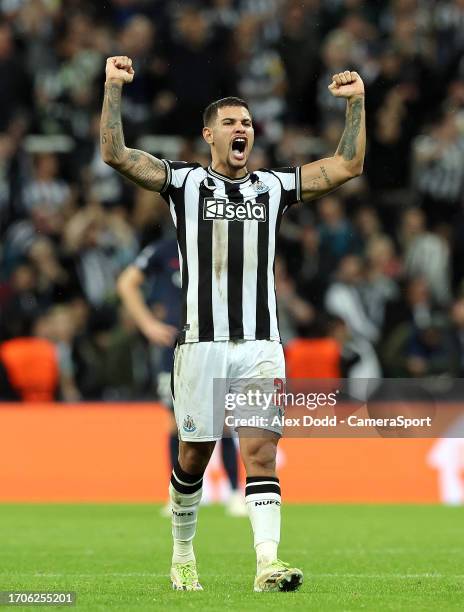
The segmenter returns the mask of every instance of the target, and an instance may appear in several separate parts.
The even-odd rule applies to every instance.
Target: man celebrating
[[[212,161],[207,169],[198,164],[160,160],[142,151],[126,148],[124,141],[121,118],[121,87],[135,78],[129,57],[112,57],[107,60],[105,92],[101,123],[101,149],[103,160],[140,186],[161,193],[169,206],[176,227],[181,266],[183,304],[181,329],[175,354],[173,373],[173,391],[175,414],[180,436],[179,457],[171,476],[170,495],[173,509],[172,528],[174,543],[171,573],[173,588],[179,590],[200,590],[193,547],[203,475],[216,442],[222,437],[225,407],[213,402],[213,379],[285,379],[285,363],[278,328],[273,269],[277,234],[282,215],[291,205],[324,195],[362,172],[365,148],[364,85],[358,73],[348,71],[334,75],[329,90],[333,95],[347,99],[346,126],[335,156],[298,167],[248,172],[247,163],[254,141],[253,120],[246,102],[234,97],[213,102],[204,112],[203,138],[210,145]],[[261,429],[239,428],[240,451],[246,470],[246,501],[254,536],[257,564],[254,591],[295,591],[303,581],[303,572],[279,560],[276,554],[280,537],[280,485],[275,470],[276,450],[281,431],[272,426]]]

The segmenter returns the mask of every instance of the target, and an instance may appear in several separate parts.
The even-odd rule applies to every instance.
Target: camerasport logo
[[[247,221],[245,220],[264,222],[267,220],[265,204],[250,200],[240,203],[235,203],[223,198],[205,198],[203,209],[203,220],[210,220]]]

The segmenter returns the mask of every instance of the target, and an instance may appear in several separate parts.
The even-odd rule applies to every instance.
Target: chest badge
[[[268,192],[270,188],[266,184],[259,180],[254,183],[253,184],[253,188],[257,194],[262,194]]]

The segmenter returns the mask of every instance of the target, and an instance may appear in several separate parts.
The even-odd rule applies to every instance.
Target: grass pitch
[[[227,518],[222,507],[201,507],[196,545],[196,552],[203,592],[183,593],[171,591],[168,577],[171,549],[170,522],[159,515],[159,507],[148,505],[0,505],[0,590],[77,591],[77,610],[144,610],[259,611],[304,610],[345,611],[352,610],[439,611],[464,609],[464,509],[433,506],[284,506],[280,557],[303,569],[306,582],[298,593],[252,593],[255,564],[249,520]]]

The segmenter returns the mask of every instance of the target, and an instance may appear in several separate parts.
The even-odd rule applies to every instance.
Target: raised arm
[[[364,100],[364,84],[358,73],[347,71],[333,76],[329,89],[334,96],[346,98],[347,104],[345,128],[336,152],[333,157],[322,159],[305,165],[301,167],[302,199],[306,201],[322,196],[362,173],[365,153],[366,139]]]
[[[139,150],[127,148],[125,145],[122,127],[121,110],[121,99],[123,84],[132,82],[135,75],[130,58],[122,56],[108,58],[106,65],[106,77],[104,99],[100,127],[100,147],[103,160],[123,175],[145,189],[160,192],[166,182],[166,168],[164,162],[149,154]]]

